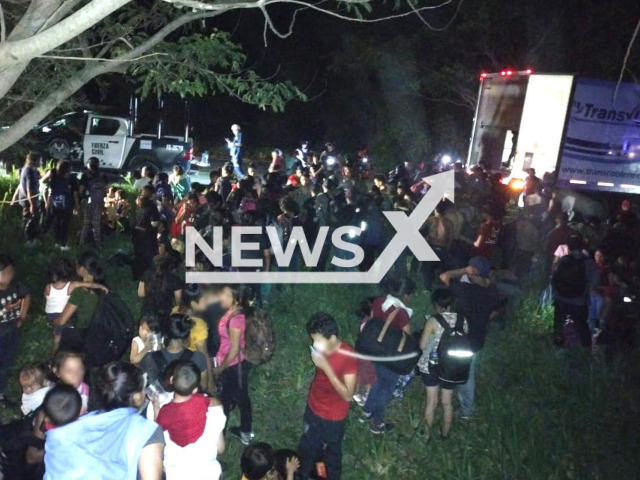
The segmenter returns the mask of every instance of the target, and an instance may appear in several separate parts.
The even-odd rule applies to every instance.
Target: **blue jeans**
[[[244,179],[246,176],[243,171],[242,168],[242,161],[241,157],[237,156],[239,157],[232,156],[231,159],[231,164],[232,162],[234,168],[234,172],[239,179]]]
[[[11,323],[10,325],[4,326],[0,326],[0,394],[3,394],[5,389],[8,370],[12,365],[18,345],[18,329],[16,323]]]
[[[375,383],[371,389],[364,407],[365,412],[372,415],[373,422],[377,424],[384,422],[384,416],[386,407],[392,398],[396,386],[400,376],[379,363],[374,362],[377,378]]]
[[[466,383],[461,385],[457,388],[461,414],[464,416],[472,416],[475,410],[475,389],[476,385],[475,378],[476,369],[480,353],[478,350],[474,354],[470,368],[469,377]]]
[[[589,326],[592,333],[594,332],[596,328],[601,328],[600,321],[600,313],[604,302],[604,298],[599,294],[594,292],[590,292],[589,309]]]
[[[305,480],[309,478],[317,461],[321,459],[325,464],[327,476],[325,480],[339,480],[341,476],[342,444],[346,420],[334,421],[323,419],[317,415],[307,406],[304,416],[304,432],[298,447],[298,452],[301,458],[300,471],[300,479]]]

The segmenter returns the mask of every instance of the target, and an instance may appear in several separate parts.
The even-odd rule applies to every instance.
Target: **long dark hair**
[[[170,313],[174,294],[171,285],[171,275],[175,267],[176,263],[173,256],[167,256],[160,259],[155,266],[154,273],[148,285],[145,285],[145,299],[144,304],[149,308],[161,314],[161,316],[165,316]]]
[[[107,365],[100,370],[96,383],[97,396],[99,404],[102,410],[107,411],[111,411],[119,408],[132,407],[132,396],[136,393],[141,392],[145,387],[143,373],[136,365],[125,362],[115,362]]]
[[[102,265],[100,260],[96,253],[91,251],[87,251],[80,256],[77,261],[77,265],[85,268],[93,278],[93,282],[101,284],[106,286],[105,276],[106,274],[105,270]],[[95,292],[100,294],[100,291]]]

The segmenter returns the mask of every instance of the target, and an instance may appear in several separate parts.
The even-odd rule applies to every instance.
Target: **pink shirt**
[[[241,330],[240,343],[240,352],[237,357],[233,360],[229,366],[232,366],[238,364],[240,360],[244,360],[244,356],[243,351],[245,347],[245,340],[246,320],[245,315],[237,311],[229,311],[223,316],[219,322],[218,329],[221,343],[216,357],[218,365],[222,363],[229,352],[231,348],[229,333],[229,329],[233,328]]]

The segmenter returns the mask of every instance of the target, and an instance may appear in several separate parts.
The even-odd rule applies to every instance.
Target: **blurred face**
[[[88,272],[85,267],[82,266],[78,264],[76,267],[76,271],[77,275],[83,278],[88,274]]]
[[[313,346],[315,350],[319,353],[325,353],[329,351],[331,346],[331,340],[326,338],[320,333],[316,333],[311,335],[313,342]]]
[[[78,358],[73,357],[67,359],[60,367],[58,373],[60,380],[64,383],[72,386],[75,388],[79,388],[84,379],[85,371],[83,362]]]
[[[257,173],[253,167],[250,167],[248,170],[249,177],[250,176],[256,176],[256,172]]]
[[[14,266],[10,265],[1,270],[0,271],[0,284],[4,284],[7,285],[13,281],[15,275],[15,271]]]
[[[219,298],[220,304],[224,309],[228,309],[232,307],[234,302],[233,303],[233,298],[232,291],[229,287],[225,287],[225,288],[221,290]]]
[[[146,339],[151,333],[151,331],[148,326],[149,325],[145,322],[139,326],[139,332],[138,330],[139,335],[142,339]]]
[[[305,186],[309,183],[309,179],[307,177],[303,176],[302,176],[300,180],[301,181],[301,185]]]
[[[19,379],[20,384],[22,389],[22,392],[27,395],[34,393],[39,390],[43,387],[42,382],[39,381],[30,377],[21,375]]]
[[[235,134],[237,134],[240,130],[241,129],[237,126],[235,125],[231,127],[231,131]]]

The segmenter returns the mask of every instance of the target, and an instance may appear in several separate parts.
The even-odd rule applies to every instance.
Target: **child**
[[[70,424],[78,419],[81,413],[83,403],[80,395],[71,385],[61,384],[54,387],[48,392],[44,399],[43,405],[45,424],[45,428],[47,431]]]
[[[79,418],[82,407],[82,400],[80,395],[72,385],[60,384],[53,387],[44,398],[43,405],[43,409],[38,415],[35,422],[33,430],[33,439],[29,442],[29,446],[26,453],[26,458],[27,464],[32,465],[38,471],[42,468],[45,452],[45,437],[46,433],[69,424],[75,421]],[[48,478],[63,478],[47,471]]]
[[[62,384],[70,385],[76,389],[80,395],[82,402],[82,406],[81,415],[86,414],[88,410],[88,402],[90,391],[89,386],[84,382],[85,368],[82,356],[80,354],[72,352],[59,352],[54,359],[53,364],[53,372],[59,379]]]
[[[51,387],[46,379],[47,369],[43,364],[30,363],[23,366],[19,374],[19,381],[22,391],[21,408],[23,415],[27,416],[39,408],[43,403],[45,396],[51,389]]]
[[[110,186],[108,189],[107,195],[104,200],[105,209],[107,209],[111,208],[115,205],[116,201],[116,192],[117,190],[115,186]]]
[[[129,233],[131,228],[128,216],[130,212],[131,208],[130,203],[126,200],[124,191],[120,189],[116,191],[115,211],[116,213],[116,224],[118,221],[121,225],[124,233]],[[118,225],[114,225],[114,229],[115,227]]]
[[[243,476],[243,480],[294,480],[300,464],[297,454],[293,451],[281,450],[274,452],[272,446],[266,443],[257,443],[246,448],[243,453],[241,459],[241,468]]]
[[[138,333],[140,334],[132,340],[130,356],[130,363],[137,365],[148,352],[154,351],[153,336],[160,333],[160,323],[156,317],[152,316],[145,316],[140,319]],[[158,345],[162,345],[161,339]]]
[[[72,292],[77,288],[99,289],[108,294],[108,289],[103,285],[97,283],[73,281],[72,280],[76,275],[76,268],[74,264],[71,260],[65,258],[52,261],[48,268],[48,272],[49,284],[45,287],[44,295],[46,300],[45,311],[47,320],[51,324],[63,311],[70,298]],[[62,333],[65,327],[54,327],[53,338],[53,354],[57,353]]]
[[[433,426],[435,410],[438,404],[438,395],[441,391],[441,400],[443,408],[443,422],[440,432],[441,439],[447,438],[453,421],[453,413],[452,398],[455,384],[440,380],[435,370],[437,366],[437,349],[444,329],[435,316],[431,316],[425,324],[421,337],[420,344],[423,354],[419,361],[418,365],[426,391],[426,405],[424,417],[426,425],[425,433],[427,442],[430,437],[430,432]],[[454,311],[454,298],[450,290],[445,288],[435,289],[431,297],[431,300],[437,315],[441,315],[442,319],[452,328],[456,326],[457,315]]]
[[[8,255],[0,253],[0,402],[5,401],[4,391],[8,369],[12,365],[18,343],[18,331],[26,320],[31,303],[31,295],[23,283],[15,279],[14,260]]]
[[[193,362],[177,362],[171,378],[171,384],[174,391],[174,400],[160,409],[157,422],[165,432],[164,466],[167,480],[189,478],[193,480],[218,480],[221,474],[221,468],[216,456],[223,453],[225,446],[223,432],[226,421],[222,406],[218,400],[197,393],[200,382],[200,370]]]

